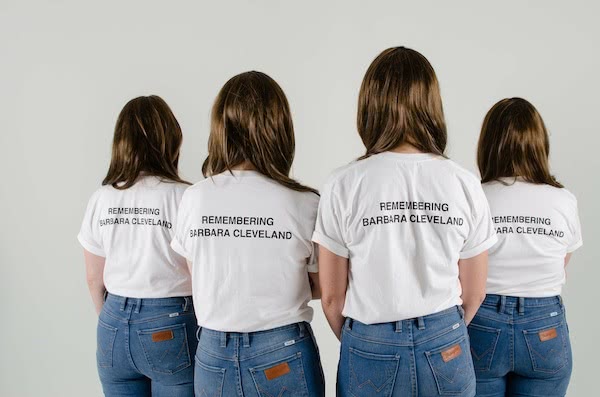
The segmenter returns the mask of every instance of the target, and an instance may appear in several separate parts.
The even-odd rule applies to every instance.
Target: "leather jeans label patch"
[[[541,342],[547,341],[553,339],[557,337],[557,333],[556,328],[546,330],[538,332],[538,335]]]
[[[448,362],[461,355],[462,354],[462,350],[460,346],[460,345],[457,344],[441,352],[442,358],[444,362]]]
[[[287,362],[276,365],[263,371],[267,379],[268,380],[272,380],[279,377],[284,375],[290,372],[290,368]]]
[[[172,330],[164,330],[166,331],[161,331],[153,333],[152,333],[151,337],[153,342],[160,342],[173,339],[174,338]]]

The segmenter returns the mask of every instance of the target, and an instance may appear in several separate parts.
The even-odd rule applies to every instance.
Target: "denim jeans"
[[[195,388],[196,396],[207,397],[235,396],[244,397],[313,396],[320,397],[324,396],[324,378],[317,346],[309,324],[302,322],[269,330],[249,333],[236,333],[222,332],[201,328],[195,366]]]
[[[566,323],[564,306],[560,297],[534,298],[523,298],[494,295],[488,295],[468,328],[471,340],[471,347],[477,379],[477,396],[565,396],[572,369],[572,356],[568,328]]]
[[[462,307],[454,307],[444,311],[419,318],[394,322],[369,325],[348,318],[343,326],[337,388],[338,396],[359,397],[376,396],[380,397],[399,396],[403,397],[414,396],[424,397],[444,395],[453,396],[474,396],[476,383],[467,331],[463,317]]]
[[[197,345],[196,333],[197,327],[191,297],[151,299],[129,298],[108,294],[98,321],[97,336],[97,366],[105,396],[152,396],[193,397],[193,367],[191,357]]]

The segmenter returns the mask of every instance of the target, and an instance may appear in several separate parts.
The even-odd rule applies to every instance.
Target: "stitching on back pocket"
[[[471,322],[468,327],[468,331],[470,339],[471,354],[473,359],[474,369],[477,371],[489,371],[491,367],[494,353],[502,330],[483,326]]]
[[[97,336],[97,366],[103,368],[109,368],[113,366],[113,358],[114,344],[117,332],[117,328],[111,326],[98,319]]]
[[[261,397],[302,396],[308,397],[308,387],[306,382],[301,351],[290,356],[257,366],[253,367],[249,369],[257,392]]]
[[[523,330],[523,334],[528,348],[533,370],[537,372],[543,372],[551,374],[559,371],[566,366],[568,360],[564,322],[554,324],[529,330]],[[546,340],[540,337],[540,333],[550,332],[555,329],[556,334],[553,338]]]
[[[353,396],[360,397],[377,396],[384,397],[388,397],[392,394],[398,370],[400,358],[399,354],[393,355],[385,355],[366,352],[349,347],[350,392]]]
[[[168,326],[150,329],[138,330],[138,336],[150,368],[156,372],[168,374],[173,374],[191,366],[191,361],[187,337],[186,324],[177,324]],[[167,334],[170,330],[171,334]]]

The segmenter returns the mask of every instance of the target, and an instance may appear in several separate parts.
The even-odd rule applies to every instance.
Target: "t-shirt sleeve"
[[[331,182],[323,190],[320,200],[315,228],[312,238],[313,242],[319,244],[338,256],[348,258],[350,253],[344,242],[342,225],[343,221],[338,197],[333,192]]]
[[[497,238],[494,227],[488,202],[481,186],[478,184],[471,191],[471,199],[472,211],[471,218],[467,221],[469,224],[469,232],[459,256],[460,259],[466,259],[474,257],[482,253],[492,247],[497,242]]]
[[[98,195],[96,192],[90,199],[88,203],[77,239],[83,248],[89,252],[97,256],[106,257],[106,255],[103,247],[99,229],[98,219]]]
[[[174,236],[171,242],[171,248],[177,253],[191,262],[192,258],[188,233],[189,225],[188,226],[189,212],[189,205],[186,193],[184,194],[178,208],[175,225]]]
[[[568,221],[569,221],[569,228],[571,236],[570,242],[567,248],[567,253],[571,253],[583,245],[583,241],[582,236],[580,220],[578,210],[577,202],[575,201],[573,213],[571,217]]]

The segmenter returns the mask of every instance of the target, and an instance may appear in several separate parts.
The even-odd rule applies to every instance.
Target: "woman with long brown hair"
[[[442,395],[475,396],[475,380],[466,326],[476,312],[484,296],[488,249],[496,240],[487,203],[478,179],[445,157],[447,136],[438,81],[431,65],[423,55],[409,48],[398,47],[385,50],[371,63],[363,80],[359,95],[357,124],[366,152],[360,159],[334,172],[323,189],[313,241],[320,245],[319,260],[323,309],[333,331],[342,340],[338,374],[338,396],[429,396]]]
[[[532,104],[521,98],[507,98],[496,103],[487,114],[484,120],[479,141],[477,158],[485,193],[489,202],[499,241],[489,252],[489,268],[486,298],[469,328],[477,380],[477,394],[484,396],[521,396],[528,395],[565,396],[572,367],[571,351],[564,307],[560,294],[566,279],[565,268],[573,251],[582,246],[582,240],[576,198],[551,174],[549,164],[549,140],[547,131],[541,116]]]
[[[310,327],[313,311],[308,302],[319,294],[316,254],[311,238],[314,227],[319,197],[315,190],[299,183],[289,176],[295,150],[293,125],[289,106],[283,90],[273,79],[263,73],[253,71],[234,76],[219,91],[212,110],[208,155],[203,166],[203,173],[207,178],[187,190],[180,205],[180,215],[172,247],[186,258],[192,269],[193,294],[200,331],[196,360],[195,387],[197,396],[324,396],[324,381],[317,346]]]
[[[105,396],[193,396],[193,374],[192,355],[196,345],[196,325],[191,296],[191,276],[184,259],[170,248],[179,202],[188,184],[178,176],[178,164],[182,135],[180,126],[168,105],[158,96],[134,98],[126,104],[119,116],[115,127],[110,167],[101,187],[91,196],[78,237],[83,248],[89,289],[99,317],[97,332],[97,365]]]

